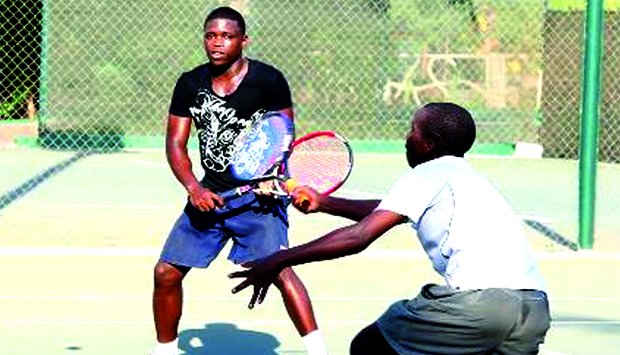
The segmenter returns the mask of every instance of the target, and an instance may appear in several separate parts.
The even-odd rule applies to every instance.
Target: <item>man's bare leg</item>
[[[177,266],[162,262],[158,262],[154,269],[154,286],[152,302],[154,320],[158,343],[154,354],[158,354],[158,348],[165,348],[167,353],[172,353],[172,348],[178,354],[177,344],[178,330],[179,322],[182,314],[183,294],[182,281],[190,268]]]
[[[303,283],[291,268],[286,268],[280,274],[277,280],[274,284],[280,290],[285,307],[298,332],[301,336],[309,355],[322,354],[327,354],[323,338],[318,328],[310,298]]]

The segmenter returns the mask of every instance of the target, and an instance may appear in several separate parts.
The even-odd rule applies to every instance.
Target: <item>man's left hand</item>
[[[248,305],[250,309],[254,308],[255,304],[261,304],[264,300],[267,294],[269,287],[273,284],[280,273],[281,269],[273,256],[242,264],[243,267],[247,267],[247,269],[230,273],[228,278],[246,278],[242,282],[232,289],[232,293],[235,294],[248,287],[251,285],[253,286],[253,293],[250,301]]]

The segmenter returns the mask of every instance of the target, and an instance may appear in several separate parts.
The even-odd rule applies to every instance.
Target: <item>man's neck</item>
[[[239,59],[234,61],[231,65],[221,66],[212,66],[209,71],[211,76],[211,88],[213,92],[220,96],[228,96],[235,92],[248,71],[247,59],[240,57]]]
[[[243,71],[245,64],[248,60],[246,58],[241,56],[236,60],[228,64],[222,65],[217,66],[210,63],[209,64],[210,73],[212,77],[220,79],[224,79],[233,78]]]

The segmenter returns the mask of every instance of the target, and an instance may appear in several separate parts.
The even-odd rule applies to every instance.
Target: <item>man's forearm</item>
[[[319,210],[325,213],[350,219],[359,222],[373,211],[377,207],[381,200],[352,200],[330,196],[323,199]]]
[[[368,235],[364,235],[363,229],[357,224],[337,229],[327,234],[322,237],[301,245],[288,249],[277,252],[274,256],[278,265],[284,267],[288,267],[318,261],[334,259],[358,253],[364,250],[370,244],[372,240]]]
[[[176,147],[168,146],[166,152],[169,165],[173,173],[177,179],[184,187],[187,191],[189,193],[200,185],[200,183],[193,173],[191,160],[188,155],[187,150],[180,147]]]

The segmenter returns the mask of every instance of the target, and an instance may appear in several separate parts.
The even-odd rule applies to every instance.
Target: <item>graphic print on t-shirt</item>
[[[251,124],[265,113],[265,110],[259,110],[254,113],[248,118],[242,118],[237,116],[237,110],[228,106],[226,101],[205,90],[198,91],[195,107],[189,108],[195,123],[199,140],[200,155],[203,167],[211,171],[222,172],[227,168],[238,141],[240,132]]]

